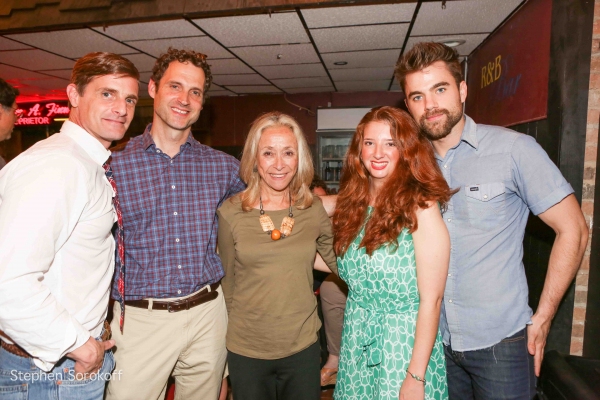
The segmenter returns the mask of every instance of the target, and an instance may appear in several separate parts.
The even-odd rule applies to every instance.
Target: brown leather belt
[[[21,357],[28,358],[32,357],[22,348],[16,344],[9,344],[2,340],[0,343],[0,346],[8,352]],[[106,341],[110,339],[111,335],[111,329],[108,321],[104,321],[104,329],[100,339],[102,341]]]
[[[184,299],[169,301],[170,302],[152,300],[152,310],[166,310],[170,312],[176,312],[186,310],[215,299],[218,297],[218,292],[216,291],[220,284],[219,282],[210,285],[210,292],[208,289],[204,289],[190,297]],[[149,305],[149,300],[130,300],[125,302],[125,306],[148,309]]]

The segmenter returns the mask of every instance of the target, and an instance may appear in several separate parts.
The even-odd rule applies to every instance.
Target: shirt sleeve
[[[332,272],[338,275],[337,264],[337,260],[333,248],[333,234],[331,222],[320,200],[316,198],[315,199],[312,205],[317,207],[318,211],[317,215],[320,225],[320,235],[317,240],[317,250]]]
[[[518,189],[519,195],[525,202],[533,213],[537,215],[547,210],[575,191],[565,179],[556,165],[550,159],[547,154],[539,144],[531,137],[522,133],[515,141],[512,151],[513,169],[513,178]]]
[[[0,283],[0,329],[12,340],[33,356],[41,361],[44,368],[50,370],[55,362],[68,352],[82,346],[91,335],[62,305],[44,282],[58,251],[69,238],[86,204],[88,186],[82,168],[76,161],[63,156],[26,158],[5,173],[5,185],[0,205]]]
[[[235,167],[233,169],[231,182],[227,197],[228,198],[246,189],[246,185],[241,179],[239,175],[239,161],[236,159],[234,159]]]
[[[222,214],[220,210],[217,210],[217,214],[219,219],[218,238],[218,251],[223,267],[225,274],[221,282],[222,287],[228,313],[231,311],[232,302],[235,283],[235,247],[232,230],[230,225],[226,219]]]

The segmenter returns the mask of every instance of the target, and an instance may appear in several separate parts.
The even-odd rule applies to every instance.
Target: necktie
[[[114,191],[113,203],[117,216],[116,244],[117,246],[117,256],[115,262],[115,268],[118,287],[119,301],[121,309],[119,324],[121,332],[123,334],[124,316],[125,307],[124,300],[125,273],[124,252],[124,235],[122,213],[119,201],[116,183],[114,179],[112,170],[109,164],[105,163],[103,166],[106,176]]]

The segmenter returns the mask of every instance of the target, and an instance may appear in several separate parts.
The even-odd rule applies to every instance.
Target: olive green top
[[[315,197],[312,206],[302,211],[293,206],[294,226],[291,235],[276,241],[262,230],[259,220],[260,213],[258,208],[245,213],[242,209],[239,196],[226,201],[217,211],[219,218],[218,248],[225,272],[222,285],[229,316],[227,339],[227,348],[234,353],[248,357],[262,359],[278,359],[298,353],[316,342],[320,323],[317,312],[317,303],[313,290],[313,269],[317,250],[331,270],[337,272],[336,258],[332,247],[333,239],[331,224],[320,199]],[[264,212],[271,217],[276,228],[280,227],[283,218],[288,215],[289,209]]]

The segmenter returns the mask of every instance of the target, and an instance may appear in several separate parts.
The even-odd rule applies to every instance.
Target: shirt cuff
[[[563,182],[565,183],[555,190],[549,195],[534,205],[530,207],[531,212],[536,216],[546,211],[550,208],[562,201],[566,197],[574,192],[573,188],[571,186],[568,182]]]

